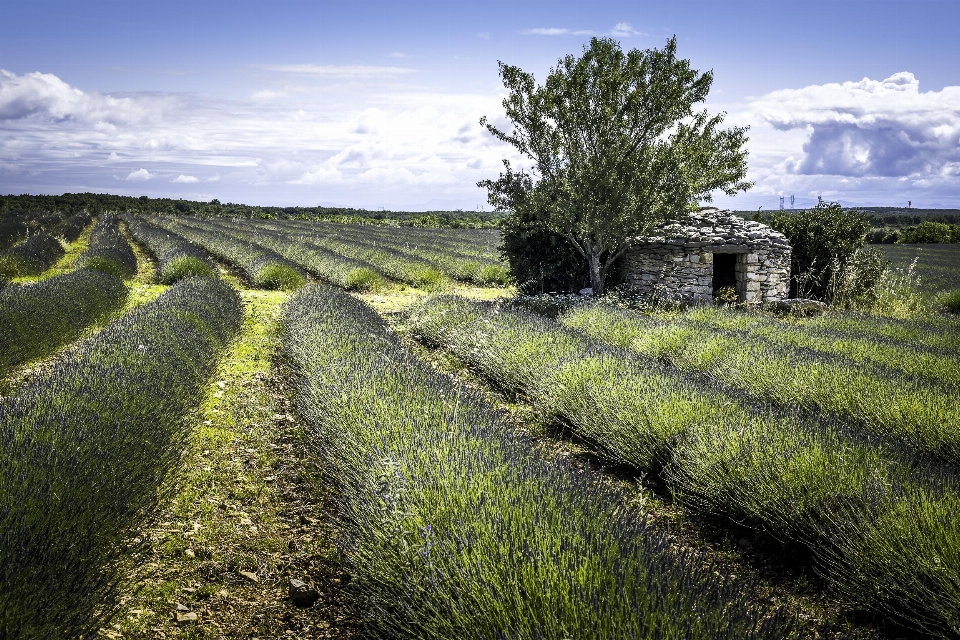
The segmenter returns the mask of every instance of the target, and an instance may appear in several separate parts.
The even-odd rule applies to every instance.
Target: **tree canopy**
[[[676,58],[676,38],[671,38],[663,49],[623,51],[616,40],[593,37],[581,56],[566,55],[550,72],[544,84],[538,87],[533,75],[500,61],[500,76],[509,94],[502,103],[512,127],[503,131],[484,117],[481,122],[493,136],[517,149],[530,163],[530,169],[514,169],[508,161],[498,179],[478,182],[488,190],[488,200],[495,208],[538,221],[544,229],[561,234],[586,261],[593,292],[601,294],[609,268],[627,250],[631,238],[648,233],[658,224],[711,200],[711,193],[719,189],[730,195],[752,186],[746,180],[746,127],[720,128],[725,114],[710,115],[693,107],[705,100],[713,80],[712,72],[701,73],[691,68],[690,61]]]

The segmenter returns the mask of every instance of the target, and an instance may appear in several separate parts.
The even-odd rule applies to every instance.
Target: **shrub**
[[[952,230],[951,225],[927,220],[922,222],[914,227],[909,228],[904,232],[900,242],[907,244],[936,243],[950,243],[952,238]]]
[[[301,286],[306,282],[306,278],[300,270],[292,266],[284,264],[278,264],[271,259],[267,259],[262,267],[255,268],[256,277],[255,284],[258,288],[285,290],[290,290],[295,289]]]
[[[689,344],[705,363],[715,363],[720,375],[700,376],[661,366],[646,353],[639,357],[595,343],[583,334],[527,314],[450,297],[430,298],[410,316],[414,335],[444,347],[499,387],[527,398],[537,413],[569,429],[608,460],[647,473],[659,473],[676,498],[698,511],[762,528],[782,540],[795,540],[808,546],[819,568],[838,588],[876,611],[914,621],[921,629],[956,630],[960,614],[956,606],[960,572],[960,526],[950,514],[960,499],[955,480],[938,485],[937,471],[901,456],[898,441],[889,446],[834,420],[830,413],[803,413],[772,407],[761,396],[753,403],[723,389],[721,380],[750,377],[722,359],[755,361],[728,344],[699,340],[687,330],[667,337],[675,350]],[[579,326],[609,332],[618,346],[645,340],[656,349],[672,349],[662,334],[652,335],[630,322],[637,316],[623,313],[613,323],[589,322],[589,309],[573,309],[585,321]],[[895,424],[904,437],[959,442],[944,426],[957,422],[949,417],[929,423],[926,433],[911,433],[913,427]],[[913,524],[907,515],[914,506],[914,496],[927,496],[915,506],[923,521]],[[899,418],[930,403],[903,405]],[[949,394],[940,394],[948,414],[952,411]],[[908,592],[923,585],[922,597]],[[899,531],[908,532],[910,542],[905,544]]]
[[[785,235],[791,244],[791,297],[808,297],[832,302],[831,294],[844,279],[848,266],[856,252],[864,246],[866,234],[870,227],[866,217],[862,213],[845,210],[837,203],[826,203],[821,199],[813,209],[796,212],[775,212],[772,217],[771,226]]]
[[[943,298],[943,305],[947,312],[956,314],[960,314],[960,290],[955,290],[947,293]]]
[[[571,463],[546,459],[534,443],[512,431],[486,401],[417,360],[368,306],[344,293],[310,287],[288,301],[284,315],[283,351],[293,370],[294,404],[309,426],[311,440],[336,496],[334,515],[343,531],[342,548],[352,576],[350,595],[364,618],[366,633],[376,637],[430,639],[473,638],[741,638],[790,636],[791,624],[780,612],[768,617],[746,598],[751,591],[727,578],[695,552],[678,553],[627,504],[628,493],[599,484]]]
[[[201,247],[206,251],[224,260],[240,269],[252,286],[257,288],[278,289],[287,289],[299,287],[306,281],[306,276],[300,269],[277,253],[247,240],[237,238],[221,229],[193,220],[189,221],[158,217],[150,219],[157,225],[182,237],[188,241]]]
[[[515,215],[504,220],[501,253],[508,263],[511,276],[519,292],[526,294],[537,294],[549,292],[565,293],[582,289],[589,283],[586,260],[578,254],[569,241],[560,234],[540,228],[535,221],[522,219]]]
[[[383,278],[373,270],[368,268],[359,268],[351,271],[346,274],[343,283],[344,288],[348,290],[365,291],[369,291],[377,289],[383,282]]]
[[[836,305],[850,308],[855,306],[862,309],[869,309],[876,304],[880,295],[879,285],[885,274],[891,266],[890,261],[885,258],[880,250],[875,248],[860,248],[850,257],[844,269],[838,271],[838,276],[831,279],[827,291],[827,297]]]
[[[61,345],[76,339],[85,328],[121,306],[126,299],[127,291],[121,280],[113,275],[90,269],[80,269],[32,284],[12,286],[0,291],[0,374],[31,359],[47,354]]]
[[[0,276],[8,278],[30,275],[38,275],[54,264],[58,260],[66,254],[60,242],[48,234],[40,233],[31,237],[0,255]]]
[[[91,234],[88,249],[77,258],[76,266],[81,267],[88,267],[96,269],[124,278],[134,275],[137,270],[137,258],[128,242],[119,231],[119,219],[111,214],[104,214],[99,219]]]
[[[28,639],[91,637],[108,622],[115,608],[116,562],[139,542],[131,536],[153,512],[162,482],[177,465],[196,409],[222,349],[240,328],[243,310],[237,293],[218,279],[192,279],[183,281],[152,302],[140,306],[101,331],[0,404],[0,436],[4,454],[0,459],[0,637]]]

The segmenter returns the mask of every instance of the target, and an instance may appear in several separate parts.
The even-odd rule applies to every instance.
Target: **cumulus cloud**
[[[142,181],[146,181],[152,178],[154,176],[145,169],[141,168],[140,170],[134,171],[127,175],[125,179],[127,181],[137,182]]]
[[[200,181],[196,176],[180,174],[179,176],[171,181],[173,183],[180,183],[184,184],[189,183],[196,183]]]
[[[920,82],[910,72],[899,72],[883,80],[863,79],[857,82],[832,83],[777,91],[765,95],[749,105],[759,119],[779,131],[802,130],[808,132],[802,156],[783,166],[788,172],[804,175],[898,178],[944,175],[960,176],[960,87],[946,87],[939,91],[920,92]]]
[[[106,96],[93,92],[88,93],[71,86],[55,75],[36,72],[20,76],[0,68],[0,121],[13,121],[30,119],[51,120],[75,120],[88,122],[106,133],[116,129],[114,125],[138,121],[162,109],[167,100],[136,101],[126,97]]]

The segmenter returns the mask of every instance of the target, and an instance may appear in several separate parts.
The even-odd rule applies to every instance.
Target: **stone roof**
[[[789,243],[784,235],[761,223],[747,220],[733,214],[729,210],[706,209],[694,214],[690,214],[678,221],[661,226],[649,236],[636,238],[632,243],[634,247],[640,248],[651,245],[667,245],[687,247],[708,251],[751,252],[756,249],[779,250],[789,250]]]

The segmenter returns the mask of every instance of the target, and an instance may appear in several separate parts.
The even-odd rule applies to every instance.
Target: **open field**
[[[641,311],[589,300],[552,305],[514,295],[492,230],[375,227],[321,222],[122,215],[87,220],[73,240],[59,240],[63,254],[0,288],[0,338],[10,341],[0,360],[0,637],[216,638],[848,638],[960,637],[960,318],[931,309],[902,319],[833,312],[809,319],[719,307]],[[920,249],[927,282],[957,288],[960,261],[929,245]],[[890,258],[909,262],[913,247],[894,247]]]
[[[891,260],[894,265],[901,268],[908,268],[916,259],[916,271],[921,279],[921,287],[926,291],[935,292],[960,289],[960,244],[917,244],[913,245],[871,245],[878,247],[887,259]]]

